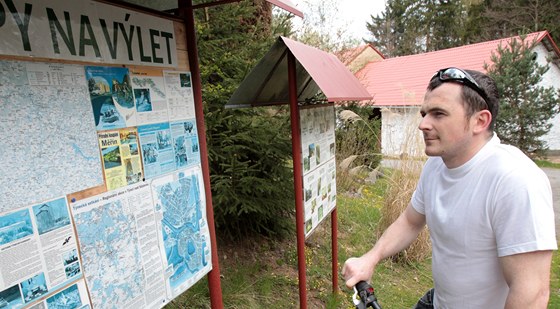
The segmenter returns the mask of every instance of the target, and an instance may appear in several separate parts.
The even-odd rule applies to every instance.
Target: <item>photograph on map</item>
[[[20,283],[21,290],[24,298],[25,303],[28,303],[48,293],[45,277],[43,273],[34,276],[21,282]]]
[[[148,112],[153,110],[150,95],[150,89],[143,88],[133,89],[135,100],[136,106],[136,110],[139,112]]]
[[[310,170],[310,164],[309,157],[304,157],[303,160],[304,172],[306,172]]]
[[[157,160],[158,155],[155,143],[148,143],[143,146],[143,159],[145,164],[148,164],[155,163]]]
[[[0,291],[0,308],[16,308],[21,307],[22,303],[22,298],[20,290],[19,285],[15,285],[6,289],[2,291]]]
[[[121,156],[119,146],[111,146],[113,147],[109,147],[102,149],[103,162],[104,162],[105,169],[108,169],[121,166]]]
[[[48,308],[80,308],[82,305],[82,303],[78,288],[76,284],[75,284],[58,293],[48,298],[47,297],[47,302]]]
[[[66,278],[71,278],[81,273],[79,261],[74,263],[70,264],[65,267]]]
[[[63,254],[63,261],[65,266],[78,261],[78,256],[77,249],[73,249],[69,251],[64,253]]]
[[[308,233],[310,232],[313,227],[312,218],[311,218],[305,222],[305,232]]]
[[[86,77],[97,130],[102,130],[127,127],[126,122],[134,113],[134,101],[128,68],[112,67],[86,66],[85,69]]]
[[[67,205],[66,200],[63,196],[62,198],[48,202],[38,204],[32,207],[34,215],[36,219],[38,231],[40,235],[54,230],[70,224],[70,218]]]
[[[180,73],[179,75],[181,87],[191,87],[191,78],[190,73]]]
[[[28,209],[24,209],[19,211],[14,212],[4,215],[0,216],[0,246],[1,246],[26,237],[33,234],[33,228],[30,215]]]

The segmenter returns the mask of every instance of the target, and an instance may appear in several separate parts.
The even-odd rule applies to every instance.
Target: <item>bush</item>
[[[215,221],[218,232],[221,236],[235,239],[242,238],[255,233],[270,236],[284,236],[293,233],[294,218],[293,175],[290,163],[291,155],[291,143],[288,118],[283,112],[272,116],[262,109],[240,110],[215,109],[207,119],[210,169]]]
[[[338,115],[336,134],[336,159],[338,163],[337,170],[337,190],[342,192],[349,191],[358,191],[363,184],[364,180],[372,175],[375,177],[375,172],[381,160],[379,132],[380,130],[380,119],[373,117],[370,120],[371,107],[359,107],[354,105],[350,105],[339,110]]]

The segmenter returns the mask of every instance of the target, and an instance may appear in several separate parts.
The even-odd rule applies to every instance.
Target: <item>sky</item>
[[[328,1],[320,0],[291,0],[304,14],[304,18],[314,11],[307,9],[307,4],[316,5],[321,5],[325,2],[332,2],[335,4],[337,12],[333,13],[337,16],[333,21],[333,28],[340,28],[344,27],[347,31],[357,39],[361,40],[363,38],[368,36],[368,32],[366,28],[366,22],[371,21],[371,15],[375,16],[384,11],[385,5],[385,0],[332,0]]]
[[[368,36],[368,32],[366,28],[366,22],[371,21],[371,15],[375,16],[384,11],[385,5],[385,0],[339,0],[338,3],[340,15],[342,20],[347,23],[349,27],[348,30],[359,39]]]

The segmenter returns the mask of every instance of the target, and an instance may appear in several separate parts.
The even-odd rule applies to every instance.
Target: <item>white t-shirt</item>
[[[498,257],[533,251],[557,249],[551,188],[547,175],[517,148],[501,144],[498,138],[494,137],[468,162],[457,168],[448,169],[440,157],[432,157],[428,159],[422,172],[419,183],[412,197],[412,206],[419,212],[425,215],[432,242],[432,267],[435,289],[434,308],[503,308],[509,290],[502,273]]]

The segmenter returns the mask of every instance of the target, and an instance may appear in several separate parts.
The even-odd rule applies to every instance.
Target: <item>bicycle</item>
[[[376,309],[382,309],[378,302],[374,292],[374,288],[369,284],[365,281],[359,281],[354,287],[355,292],[352,298],[353,302],[357,309],[365,309],[369,307]]]

